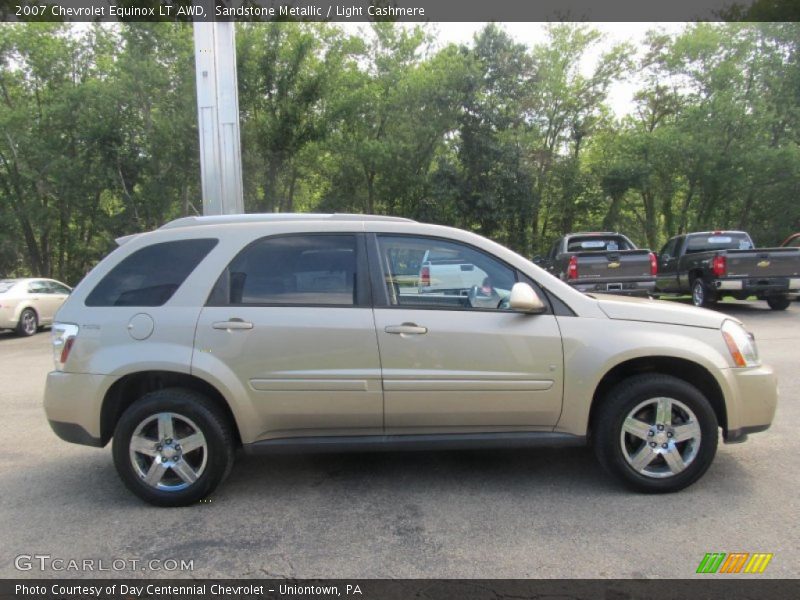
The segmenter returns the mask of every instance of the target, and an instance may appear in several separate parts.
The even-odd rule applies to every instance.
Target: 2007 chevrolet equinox
[[[389,217],[284,214],[193,217],[176,220],[153,232],[129,236],[80,283],[58,313],[52,336],[55,370],[48,375],[44,404],[52,429],[66,441],[102,447],[113,438],[113,458],[121,479],[133,493],[156,505],[187,505],[210,494],[231,470],[237,446],[248,452],[299,450],[591,444],[603,466],[630,486],[645,492],[673,492],[700,479],[713,460],[721,427],[725,441],[736,442],[769,427],[776,407],[777,387],[772,369],[761,364],[754,339],[738,321],[712,311],[650,300],[585,296],[504,247],[469,232]],[[421,262],[426,254],[466,272],[464,278],[450,272],[447,285],[434,285]]]

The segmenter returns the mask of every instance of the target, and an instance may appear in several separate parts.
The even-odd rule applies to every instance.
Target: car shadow
[[[48,539],[48,553],[91,552],[91,556],[181,557],[198,559],[200,570],[195,577],[247,572],[270,577],[314,576],[330,557],[350,553],[383,557],[371,562],[366,573],[384,574],[389,563],[405,568],[432,569],[426,557],[435,557],[445,566],[452,550],[488,537],[497,552],[498,539],[517,538],[520,532],[544,543],[573,536],[600,535],[610,522],[618,522],[624,514],[648,514],[648,527],[669,529],[684,516],[687,502],[713,518],[752,504],[752,492],[762,484],[757,474],[746,473],[733,454],[721,453],[701,482],[677,494],[653,496],[631,492],[603,471],[588,448],[542,448],[505,450],[238,456],[232,474],[213,495],[196,505],[175,509],[155,509],[130,493],[116,475],[109,450],[70,448],[62,455],[45,454],[33,460],[22,452],[7,459],[28,462],[25,468],[0,470],[0,489],[7,490],[1,500],[7,527],[3,538],[12,548],[28,548]],[[124,572],[115,576],[159,576],[158,572]],[[269,571],[256,569],[268,564]]]
[[[727,300],[722,302],[718,302],[709,306],[708,309],[738,317],[754,315],[772,315],[777,316],[784,314],[788,311],[793,311],[794,306],[800,307],[800,304],[794,303],[785,311],[777,311],[770,309],[766,302],[762,300]],[[665,300],[691,306],[692,304],[691,300],[687,298],[662,298]]]
[[[47,335],[50,333],[50,325],[41,328],[32,336],[22,336],[17,334],[12,330],[0,330],[0,341],[7,340],[22,340],[36,338],[42,334]]]
[[[306,496],[350,497],[350,502],[360,503],[371,497],[389,498],[416,492],[438,494],[448,497],[454,495],[484,493],[528,498],[557,491],[565,497],[629,496],[631,492],[603,470],[588,447],[570,448],[549,448],[382,452],[359,452],[312,454],[283,454],[251,456],[238,452],[233,471],[214,496],[214,502],[222,500],[229,505],[290,501],[295,504]],[[109,447],[102,450],[80,448],[70,453],[73,457],[50,458],[24,471],[24,485],[17,480],[16,469],[8,469],[0,477],[0,484],[16,498],[17,506],[41,505],[44,499],[57,498],[59,505],[70,504],[84,511],[93,506],[104,509],[125,506],[148,507],[126,489],[116,475]],[[708,476],[724,486],[727,475],[720,478]],[[726,459],[718,456],[712,471]]]

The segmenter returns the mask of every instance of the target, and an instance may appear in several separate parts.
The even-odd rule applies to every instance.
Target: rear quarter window
[[[137,250],[123,260],[109,271],[86,298],[85,305],[90,306],[141,306],[146,307],[161,306],[168,301],[191,273],[217,243],[217,239],[192,239],[153,244]]]

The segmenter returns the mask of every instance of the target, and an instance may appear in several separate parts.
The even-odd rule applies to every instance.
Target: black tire
[[[169,507],[191,505],[210,495],[230,472],[234,461],[234,438],[229,420],[219,407],[203,395],[188,389],[178,388],[167,388],[146,394],[126,409],[116,426],[113,441],[113,456],[116,469],[125,486],[140,498],[153,505]],[[163,481],[173,481],[172,489],[159,489],[148,483],[140,473],[158,459],[144,454],[135,454],[136,465],[130,449],[132,436],[145,422],[153,423],[153,416],[172,412],[175,440],[170,446],[157,446],[173,451],[172,446],[179,441],[180,427],[184,427],[190,434],[194,425],[205,437],[205,447],[187,453],[187,457],[180,454],[173,463],[160,463],[178,465],[182,460],[186,465],[193,461],[199,476],[191,483],[179,479],[177,470],[167,467],[162,468],[165,475]],[[156,421],[150,427],[160,427]],[[154,444],[164,443],[160,441],[154,439]]]
[[[697,277],[692,284],[692,302],[694,306],[701,307],[708,307],[713,305],[716,301],[715,293],[706,285],[702,278]]]
[[[790,298],[786,296],[770,296],[766,298],[767,305],[773,310],[786,310],[790,306],[791,302]]]
[[[38,322],[38,316],[35,310],[27,308],[22,311],[17,325],[15,329],[15,333],[20,336],[27,337],[34,335],[38,330],[39,325]]]
[[[592,437],[594,450],[599,461],[605,469],[636,491],[651,493],[667,493],[679,491],[697,481],[708,469],[715,455],[718,441],[718,422],[714,411],[709,402],[699,390],[683,380],[664,374],[644,374],[629,378],[618,384],[602,398],[592,424]],[[628,434],[623,439],[623,424],[631,412],[650,399],[667,398],[678,401],[693,412],[699,426],[700,438],[694,442],[690,441],[674,444],[676,451],[687,456],[695,452],[682,471],[674,473],[658,447],[651,449],[643,448],[656,442],[645,442],[658,438],[637,438]],[[642,443],[640,447],[655,456],[645,469],[660,470],[667,474],[659,477],[656,473],[644,474],[634,469],[625,454],[624,445],[631,440]],[[676,408],[670,416],[677,415],[681,408]]]

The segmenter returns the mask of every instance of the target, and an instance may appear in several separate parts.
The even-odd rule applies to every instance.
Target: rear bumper
[[[102,446],[100,420],[102,401],[107,385],[108,378],[102,375],[80,374],[53,371],[47,375],[44,398],[44,409],[52,429],[60,438],[72,443],[94,446]]]
[[[12,308],[0,308],[0,329],[12,329],[17,326],[18,320]]]
[[[800,278],[774,277],[768,277],[764,278],[753,278],[721,279],[713,280],[712,285],[715,289],[721,292],[727,292],[766,296],[771,295],[797,295],[800,291]]]
[[[580,282],[568,282],[573,287],[582,292],[587,293],[605,293],[621,295],[639,295],[644,296],[649,295],[655,292],[655,281],[625,281],[603,280],[602,281]]]
[[[724,435],[724,442],[729,443],[737,443],[745,440],[748,434],[764,431],[770,427],[774,417],[778,398],[777,379],[772,368],[765,365],[758,367],[740,369],[736,368],[726,369],[725,374],[729,384],[731,392],[727,404],[727,425]]]

